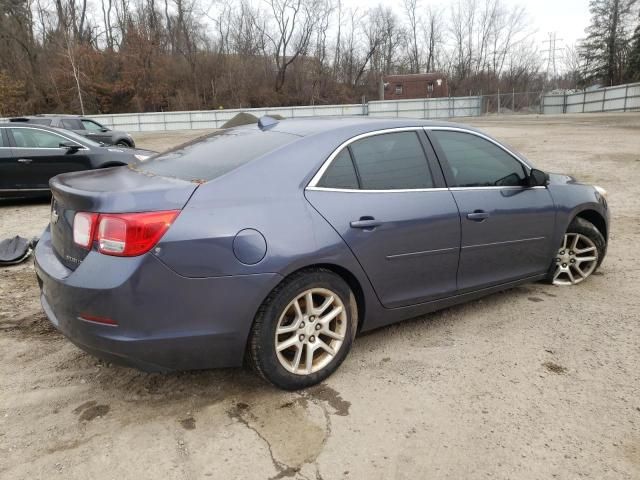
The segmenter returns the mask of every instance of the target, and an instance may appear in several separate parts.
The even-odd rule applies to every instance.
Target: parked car
[[[32,124],[0,123],[0,197],[18,197],[49,194],[49,179],[61,173],[125,165],[147,158],[154,153],[146,150],[104,146],[69,131]]]
[[[357,332],[369,330],[528,282],[546,280],[561,286],[579,284],[593,273],[606,255],[609,216],[604,189],[579,183],[569,176],[543,173],[521,155],[478,130],[463,125],[415,120],[347,118],[274,120],[263,118],[258,125],[221,130],[129,168],[60,175],[51,181],[53,196],[51,221],[36,248],[35,258],[43,308],[52,323],[74,343],[98,356],[149,370],[167,370],[241,366],[246,355],[259,375],[283,389],[297,389],[316,384],[335,371],[347,355]]]
[[[34,115],[36,116],[15,117],[10,119],[10,122],[35,124],[64,129],[72,131],[77,134],[99,143],[124,147],[135,148],[135,142],[131,135],[125,132],[111,129],[90,118],[74,115]]]

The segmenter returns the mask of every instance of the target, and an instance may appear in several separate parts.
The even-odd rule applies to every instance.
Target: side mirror
[[[109,131],[109,129],[105,127],[103,127],[99,130],[103,133],[105,133]]]
[[[74,153],[80,150],[81,146],[77,144],[70,142],[60,142],[59,147],[67,150],[67,153]]]
[[[542,171],[534,168],[530,172],[528,179],[529,187],[542,186],[546,186],[549,182],[549,175]]]

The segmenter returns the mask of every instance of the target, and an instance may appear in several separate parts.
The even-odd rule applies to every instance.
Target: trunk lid
[[[127,167],[112,168],[66,174],[54,177],[50,182],[52,194],[51,217],[51,232],[53,249],[63,264],[71,270],[75,270],[90,251],[75,244],[73,240],[73,223],[76,212],[119,213],[145,212],[182,209],[197,188],[199,184],[183,180],[140,173]]]

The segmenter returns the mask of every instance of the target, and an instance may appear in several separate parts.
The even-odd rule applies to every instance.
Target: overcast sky
[[[557,48],[573,44],[579,39],[585,36],[584,31],[589,22],[588,0],[533,0],[529,1],[515,0],[501,0],[507,5],[525,5],[531,21],[532,28],[537,31],[536,37],[540,45],[540,51],[548,48],[543,42],[548,39],[548,32],[557,32]],[[343,0],[343,6],[348,7],[357,7],[366,11],[375,2],[364,0]],[[421,5],[426,6],[431,4],[446,10],[453,1],[433,0],[421,0]],[[388,5],[395,9],[398,14],[403,14],[403,0],[397,0],[390,2],[384,1],[384,5]]]

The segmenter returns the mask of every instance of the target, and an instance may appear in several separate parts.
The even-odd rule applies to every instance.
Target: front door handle
[[[27,158],[21,158],[17,160],[17,162],[25,164],[28,164],[32,162],[34,160]]]
[[[358,219],[360,220],[350,222],[350,226],[353,228],[366,229],[373,229],[383,224],[382,222],[374,219],[373,217],[365,216]]]
[[[490,214],[490,213],[485,211],[479,210],[477,210],[472,213],[467,214],[467,218],[472,221],[481,222],[489,218]]]

